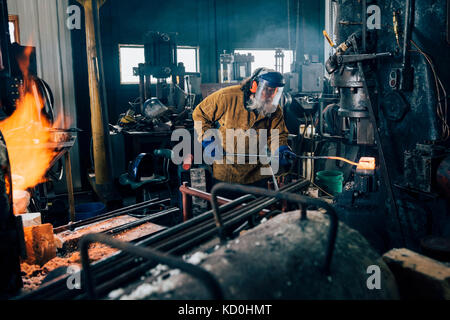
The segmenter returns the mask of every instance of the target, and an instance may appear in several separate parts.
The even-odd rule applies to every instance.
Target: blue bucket
[[[84,220],[95,217],[103,213],[105,213],[106,209],[106,207],[103,203],[99,202],[95,203],[88,203],[77,205],[75,208],[75,220],[77,221]]]

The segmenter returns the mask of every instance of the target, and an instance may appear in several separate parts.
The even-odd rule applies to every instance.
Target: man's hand
[[[275,156],[278,156],[280,165],[283,166],[291,165],[293,162],[297,157],[297,155],[293,152],[289,146],[284,145],[279,148],[275,154]]]

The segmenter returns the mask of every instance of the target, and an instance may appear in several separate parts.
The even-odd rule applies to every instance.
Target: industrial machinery
[[[185,128],[193,131],[193,123],[191,115],[197,95],[199,95],[201,78],[198,73],[186,73],[183,63],[178,63],[176,33],[155,32],[151,31],[144,35],[144,48],[145,62],[132,69],[134,74],[139,77],[139,98],[130,103],[131,108],[120,118],[117,125],[112,127],[115,132],[111,134],[114,149],[120,152],[120,156],[113,159],[114,178],[118,179],[121,186],[130,186],[129,180],[136,182],[134,178],[130,176],[131,180],[123,179],[127,162],[132,166],[139,162],[142,156],[152,158],[152,151],[161,148],[171,148],[170,136],[175,128]],[[174,182],[168,180],[168,184]]]
[[[335,197],[336,205],[341,219],[361,232],[381,252],[393,247],[403,246],[420,251],[420,240],[427,236],[450,237],[450,223],[448,201],[448,170],[445,169],[449,154],[449,134],[446,86],[449,82],[448,63],[449,45],[444,37],[448,20],[446,1],[433,2],[433,7],[430,1],[346,1],[332,2],[334,17],[334,35],[324,34],[334,51],[325,64],[331,90],[319,88],[315,96],[303,97],[292,88],[286,97],[284,106],[286,123],[291,133],[298,135],[295,144],[296,151],[310,156],[335,155],[354,161],[363,157],[375,157],[377,167],[370,172],[359,172],[340,161],[316,161],[312,164],[298,162],[298,174],[315,178],[311,171],[336,170],[343,172],[346,184],[343,192]],[[370,16],[369,6],[376,6],[381,10],[375,16]],[[378,19],[379,28],[373,27],[373,19]]]
[[[155,112],[150,110],[153,109],[148,102],[152,97],[161,100],[162,104],[178,105],[178,101],[174,101],[174,95],[180,96],[180,89],[183,93],[185,82],[184,83],[185,70],[182,63],[177,63],[177,55],[176,34],[171,33],[153,32],[149,32],[145,35],[144,46],[145,63],[139,64],[139,66],[133,70],[135,76],[139,76],[140,104],[140,111],[143,116],[146,113],[146,109],[149,109],[147,112]],[[157,79],[156,90],[152,95],[151,86],[151,77]],[[171,83],[169,86],[166,79],[171,77]]]
[[[227,54],[225,50],[224,53],[220,55],[220,62],[219,83],[238,83],[246,78],[251,76],[251,65],[254,61],[254,57],[249,52],[247,55],[236,53],[228,53]]]
[[[284,113],[289,116],[285,117],[286,126],[292,134],[301,135],[305,133],[310,124],[310,119],[318,113],[321,102],[327,102],[334,101],[333,97],[329,98],[328,96],[323,94],[324,88],[324,68],[323,63],[319,62],[318,55],[311,56],[305,55],[302,63],[293,63],[293,71],[284,75],[286,79],[286,86],[284,96],[284,101],[283,105]]]

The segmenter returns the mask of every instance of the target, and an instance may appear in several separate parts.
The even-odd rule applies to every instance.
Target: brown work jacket
[[[241,129],[245,131],[253,128],[259,138],[260,129],[267,129],[267,147],[271,149],[271,130],[278,129],[279,133],[278,145],[273,146],[275,150],[270,150],[273,154],[279,146],[288,145],[288,131],[285,124],[282,110],[279,106],[275,112],[268,117],[264,117],[246,109],[244,105],[244,93],[241,89],[241,85],[235,85],[220,90],[212,94],[203,100],[196,108],[193,113],[193,120],[197,122],[201,122],[201,126],[196,126],[199,142],[208,137],[204,136],[208,129],[213,129],[216,121],[220,126],[219,130],[222,138],[222,147],[227,154],[231,154],[226,148],[226,129]],[[234,158],[234,164],[227,164],[226,156],[220,165],[216,160],[213,164],[213,175],[215,179],[229,183],[250,184],[265,178],[269,178],[271,175],[261,175],[261,168],[268,165],[263,164],[258,160],[256,164],[250,164],[247,157],[246,164],[238,164],[236,158]],[[245,147],[245,154],[249,154],[249,140],[247,136]],[[237,145],[238,139],[234,139],[234,153],[237,153]]]

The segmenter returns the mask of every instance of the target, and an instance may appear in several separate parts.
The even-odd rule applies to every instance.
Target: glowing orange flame
[[[48,145],[51,141],[51,134],[49,129],[53,128],[51,124],[41,112],[44,106],[44,102],[39,92],[37,84],[28,72],[31,48],[27,48],[23,56],[18,59],[19,66],[24,76],[24,82],[22,87],[19,92],[20,97],[16,105],[16,109],[10,117],[0,123],[0,129],[4,136],[9,154],[12,174],[17,177],[12,179],[13,191],[25,190],[31,188],[45,181],[45,175],[55,155],[54,149]]]
[[[10,159],[12,174],[22,177],[24,179],[13,179],[13,190],[25,190],[35,186],[40,183],[44,182],[44,176],[54,156],[53,150],[44,146],[49,143],[51,137],[48,129],[52,127],[45,117],[41,115],[40,111],[43,106],[42,101],[36,101],[35,97],[30,93],[26,93],[18,102],[16,111],[7,119],[0,123],[0,129],[4,135]]]

